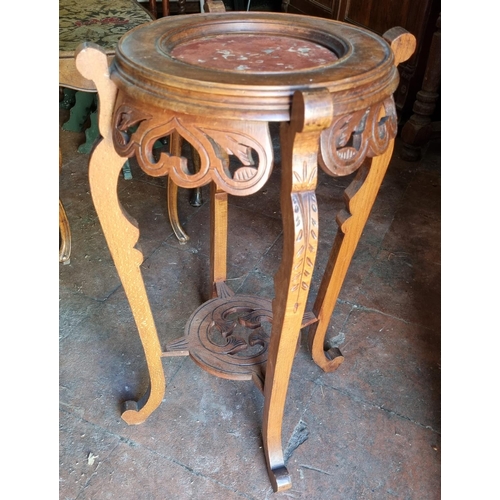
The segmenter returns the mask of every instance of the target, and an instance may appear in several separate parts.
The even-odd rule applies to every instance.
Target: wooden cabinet
[[[401,79],[400,84],[395,94],[395,98],[400,120],[408,118],[411,113],[416,94],[421,88],[433,33],[436,31],[436,23],[441,9],[440,0],[282,0],[282,11],[287,12],[329,18],[346,22],[366,28],[380,35],[392,27],[399,26],[403,27],[415,36],[417,40],[417,47],[413,56],[405,63],[399,66]]]

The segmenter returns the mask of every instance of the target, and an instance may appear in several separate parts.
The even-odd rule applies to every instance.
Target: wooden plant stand
[[[100,103],[99,126],[102,138],[91,154],[89,172],[92,196],[103,231],[134,315],[149,370],[150,388],[141,399],[127,402],[122,417],[128,424],[141,424],[160,405],[166,389],[162,361],[163,356],[188,355],[206,371],[223,378],[253,380],[264,393],[263,442],[270,480],[275,491],[291,488],[291,478],[285,466],[282,445],[282,420],[291,370],[301,328],[308,326],[312,359],[327,372],[336,369],[343,359],[339,350],[324,350],[326,331],[346,272],[391,158],[398,123],[392,94],[400,81],[396,65],[412,56],[416,39],[401,28],[390,29],[383,37],[341,22],[281,13],[247,12],[216,12],[159,19],[128,32],[119,42],[110,67],[104,50],[88,42],[77,49],[76,64],[82,75],[96,85]],[[188,189],[211,184],[211,260],[212,298],[197,309],[188,320],[183,337],[161,348],[140,268],[144,256],[135,247],[139,237],[139,227],[118,202],[116,184],[124,161],[134,156],[147,175],[168,177],[177,185]],[[271,173],[274,158],[268,122],[280,122],[282,168],[281,203],[284,233],[283,255],[275,280],[275,300],[235,295],[226,284],[227,195],[247,196],[263,188]],[[358,173],[345,192],[346,206],[337,216],[338,231],[312,312],[305,310],[318,246],[318,206],[315,194],[318,166],[332,176]],[[200,159],[199,171],[191,174],[182,156],[163,153],[158,161],[151,161],[154,141],[169,134],[178,135],[196,150]],[[228,166],[230,154],[242,164],[231,171]],[[246,338],[238,332],[245,327],[251,332]]]

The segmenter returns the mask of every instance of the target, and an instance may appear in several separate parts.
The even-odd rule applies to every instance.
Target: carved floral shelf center
[[[271,301],[264,298],[247,295],[236,295],[224,298],[214,298],[204,303],[195,311],[186,324],[184,337],[169,344],[164,355],[169,355],[173,350],[188,353],[196,363],[208,371],[224,378],[239,380],[255,380],[258,386],[263,389],[265,376],[265,365],[267,361],[267,353],[270,337],[270,326],[272,322],[272,308]]]
[[[308,340],[313,360],[326,371],[334,371],[344,358],[338,349],[325,349],[325,336],[343,280],[390,160],[397,123],[393,95],[399,80],[397,65],[411,56],[415,46],[415,37],[396,27],[381,37],[357,27],[330,20],[286,14],[255,12],[217,12],[167,18],[136,27],[120,39],[110,68],[104,51],[94,44],[83,44],[76,53],[76,65],[83,76],[95,82],[100,100],[99,128],[103,138],[91,155],[89,172],[93,201],[111,253],[131,307],[144,349],[150,377],[150,388],[140,400],[125,402],[122,418],[129,424],[141,424],[160,405],[166,389],[161,357],[187,354],[202,368],[219,377],[254,381],[264,394],[263,443],[270,479],[275,492],[290,488],[291,480],[284,461],[281,432],[286,393],[301,328],[309,327]],[[201,305],[187,321],[184,335],[162,349],[140,269],[143,256],[135,247],[140,234],[136,222],[124,211],[117,197],[117,180],[125,159],[134,156],[146,174],[165,177],[179,186],[189,188],[211,184],[211,265],[212,299]],[[233,294],[226,283],[228,193],[241,197],[257,192],[268,180],[273,167],[273,151],[268,122],[281,122],[281,205],[284,239],[280,267],[275,276],[275,299]],[[318,206],[315,195],[318,167],[336,177],[358,171],[345,193],[346,208],[337,214],[338,231],[312,311],[305,311],[319,239]],[[152,152],[154,142],[167,136],[188,142],[199,157],[199,168],[192,170],[183,156],[164,153],[157,159]]]

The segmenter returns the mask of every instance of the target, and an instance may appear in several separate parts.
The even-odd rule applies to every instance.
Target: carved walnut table
[[[392,154],[398,122],[392,95],[399,82],[397,64],[411,57],[416,39],[399,27],[388,31],[383,38],[359,28],[326,19],[278,13],[250,12],[224,12],[164,18],[132,29],[119,41],[112,64],[108,67],[105,52],[95,45],[86,43],[77,50],[76,65],[83,76],[95,82],[100,98],[99,128],[103,138],[91,155],[89,170],[92,196],[101,225],[132,310],[145,352],[151,387],[139,401],[126,402],[122,418],[129,424],[141,424],[160,405],[166,389],[161,357],[186,354],[208,372],[228,379],[253,380],[264,393],[263,442],[270,479],[275,491],[287,490],[292,483],[284,462],[281,433],[283,413],[290,374],[301,328],[309,326],[309,343],[313,359],[324,371],[332,371],[344,360],[338,349],[324,350],[325,334],[344,278]],[[118,202],[116,185],[120,170],[127,157],[135,156],[143,171],[153,176],[168,176],[181,187],[190,188],[211,184],[211,259],[212,297],[190,316],[183,336],[162,350],[140,270],[143,256],[135,247],[140,229]],[[233,294],[226,282],[227,194],[242,196],[257,192],[268,180],[274,163],[268,122],[280,122],[282,161],[281,205],[284,231],[283,255],[275,280],[275,299]],[[315,195],[318,165],[331,176],[343,176],[359,170],[345,193],[346,209],[337,215],[338,231],[312,312],[305,311],[318,243],[318,206]],[[164,153],[155,161],[151,151],[156,140],[174,132],[193,146],[200,156],[200,170],[191,175],[185,158]],[[251,331],[246,340],[233,331],[245,327]]]

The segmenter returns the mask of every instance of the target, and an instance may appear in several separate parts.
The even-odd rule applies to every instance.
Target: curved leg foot
[[[326,351],[325,352],[325,356],[329,361],[329,371],[333,371],[337,369],[344,360],[344,357],[341,352],[340,349],[336,348],[332,348]]]
[[[137,401],[132,400],[126,401],[122,404],[122,411],[121,418],[129,425],[136,425],[142,423],[147,417],[151,412],[146,411],[145,413],[143,409],[146,405],[151,395],[151,385],[149,385],[143,396]],[[148,412],[146,416],[144,416],[146,412]]]
[[[202,206],[203,202],[201,188],[194,188],[191,192],[189,201],[190,205],[196,208]]]
[[[269,470],[269,475],[272,486],[274,492],[284,491],[291,488],[292,484],[290,475],[285,465]]]

